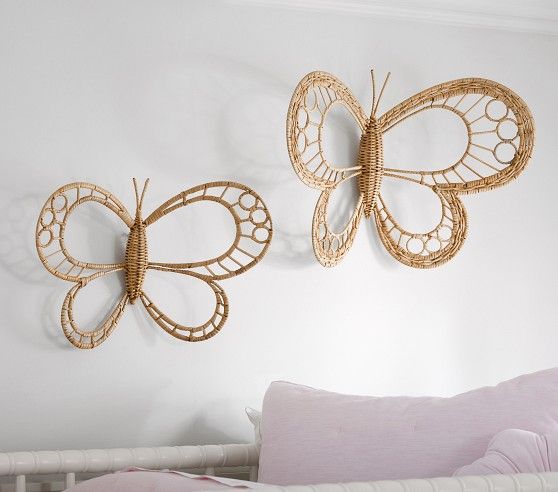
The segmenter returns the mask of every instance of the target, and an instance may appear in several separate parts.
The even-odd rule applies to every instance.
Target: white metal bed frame
[[[0,477],[15,477],[15,492],[27,492],[26,476],[65,475],[65,489],[76,484],[76,474],[89,473],[99,474],[112,472],[131,467],[154,469],[181,469],[200,470],[205,474],[212,475],[224,469],[248,466],[251,480],[256,480],[259,451],[259,446],[255,444],[227,444],[217,445],[162,447],[149,447],[122,449],[101,449],[0,453]],[[424,479],[334,484],[310,485],[279,487],[265,487],[258,490],[265,492],[477,492],[558,492],[558,472],[548,473]]]

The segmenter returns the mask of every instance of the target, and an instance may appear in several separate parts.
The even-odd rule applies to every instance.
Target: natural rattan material
[[[372,77],[373,100],[371,114],[368,118],[348,88],[334,76],[323,72],[312,72],[301,80],[292,97],[287,116],[287,145],[293,168],[304,183],[322,191],[315,209],[312,232],[314,251],[319,262],[325,266],[332,266],[338,263],[350,249],[363,214],[368,218],[373,214],[382,243],[393,257],[408,266],[426,268],[438,266],[452,258],[463,244],[467,231],[467,212],[457,195],[489,190],[507,183],[521,173],[530,158],[534,143],[534,122],[528,107],[513,91],[493,81],[477,78],[466,78],[444,83],[425,90],[401,103],[380,117],[375,115],[388,78],[384,83],[377,100],[373,72]],[[424,111],[434,109],[448,110],[464,123],[467,139],[466,150],[457,162],[435,171],[401,169],[384,165],[382,136],[403,121]],[[381,181],[386,178],[406,180],[431,189],[440,202],[441,217],[436,227],[426,233],[412,233],[400,226],[388,208],[380,193]],[[336,104],[341,104],[353,115],[362,132],[356,165],[334,165],[324,154],[323,131],[327,115]],[[345,228],[340,233],[332,232],[327,223],[327,209],[332,192],[343,182],[356,176],[360,196],[354,211]]]
[[[143,221],[142,216],[142,206],[148,180],[140,196],[135,179],[136,215],[132,218],[122,203],[106,190],[88,183],[73,183],[63,186],[52,194],[46,202],[39,216],[36,231],[36,246],[40,259],[49,272],[60,278],[75,283],[66,296],[61,310],[61,324],[66,337],[75,347],[89,349],[101,344],[114,330],[128,302],[133,304],[139,297],[147,311],[157,324],[174,337],[187,341],[199,341],[207,339],[217,334],[227,320],[229,306],[225,291],[214,281],[230,278],[246,271],[260,261],[269,247],[272,237],[272,225],[269,213],[261,198],[251,189],[241,184],[226,181],[207,183],[182,192],[165,202]],[[178,209],[200,201],[210,201],[224,206],[234,219],[236,234],[233,242],[226,252],[209,260],[186,263],[170,263],[148,262],[148,254],[146,228],[160,218]],[[65,245],[65,233],[69,216],[79,206],[88,202],[96,202],[116,213],[130,229],[126,249],[124,263],[112,264],[102,264],[78,261],[71,256]],[[216,303],[214,313],[204,324],[197,326],[185,326],[174,321],[163,313],[152,301],[142,289],[147,269],[178,273],[196,278],[206,283],[214,291]],[[126,274],[126,291],[108,317],[94,331],[84,331],[77,326],[73,314],[74,303],[78,292],[95,278],[123,269]]]

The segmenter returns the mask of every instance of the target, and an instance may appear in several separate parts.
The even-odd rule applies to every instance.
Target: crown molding
[[[387,0],[230,0],[228,2],[250,6],[282,8],[292,10],[364,16],[396,20],[434,23],[439,24],[542,34],[558,36],[558,1],[554,0]]]

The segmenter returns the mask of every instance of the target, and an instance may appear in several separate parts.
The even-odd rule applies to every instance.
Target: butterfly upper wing
[[[115,213],[129,228],[133,224],[133,220],[123,204],[110,193],[102,188],[88,183],[77,182],[68,184],[55,191],[47,200],[40,213],[36,229],[36,246],[39,257],[43,264],[50,273],[62,279],[74,282],[86,282],[110,271],[124,269],[124,263],[97,263],[85,262],[75,259],[68,250],[65,243],[65,235],[67,222],[71,214],[77,207],[90,202],[98,203]]]
[[[267,251],[271,242],[273,232],[272,227],[271,217],[261,197],[247,186],[237,183],[225,181],[220,181],[197,186],[182,192],[173,197],[156,209],[144,222],[148,226],[160,218],[180,208],[202,201],[209,201],[224,206],[229,212],[234,220],[236,232],[235,237],[230,247],[220,255],[204,261],[167,263],[157,262],[149,262],[149,269],[170,270],[183,272],[190,271],[208,279],[219,280],[229,278],[244,272],[260,261]]]
[[[328,73],[316,71],[309,74],[302,79],[296,88],[291,100],[287,116],[287,144],[289,154],[294,170],[303,182],[312,187],[322,190],[334,187],[341,181],[354,176],[359,173],[359,167],[340,167],[329,160],[324,153],[322,141],[324,123],[330,109],[336,104],[343,104],[354,117],[363,132],[368,120],[356,99],[342,82]]]
[[[440,221],[433,230],[422,233],[409,232],[400,226],[380,193],[375,211],[376,223],[381,240],[392,256],[407,265],[420,268],[435,267],[451,259],[459,250],[465,240],[467,229],[466,211],[457,194],[488,190],[506,183],[517,176],[525,167],[531,155],[534,141],[534,124],[530,111],[520,97],[504,86],[489,80],[477,78],[467,78],[437,85],[408,99],[380,117],[379,121],[383,134],[403,121],[423,111],[433,109],[446,110],[457,116],[465,125],[467,141],[466,150],[459,160],[442,169],[430,170],[404,170],[391,167],[387,158],[384,170],[384,179],[394,178],[408,180],[429,188],[437,195],[442,211]],[[499,151],[504,145],[513,150],[512,155],[504,161]],[[517,130],[506,135],[502,132],[505,124]],[[499,106],[501,113],[494,113]]]
[[[485,190],[500,186],[517,177],[526,165],[531,155],[534,143],[534,122],[531,113],[523,100],[510,89],[494,81],[478,78],[466,78],[443,83],[425,90],[401,103],[380,117],[379,124],[382,132],[386,133],[404,120],[425,110],[438,109],[450,111],[462,120],[467,131],[467,148],[458,161],[444,168],[432,171],[424,170],[404,170],[391,168],[386,160],[385,173],[414,180],[446,190],[450,190],[459,193],[471,193]],[[513,156],[505,161],[502,158],[504,148],[513,149]],[[513,126],[517,131],[506,137],[503,132],[504,126]]]

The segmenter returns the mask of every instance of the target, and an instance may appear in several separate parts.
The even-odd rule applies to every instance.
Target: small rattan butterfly
[[[368,219],[373,213],[381,241],[392,256],[406,265],[419,268],[435,267],[451,259],[458,251],[465,240],[467,229],[466,211],[458,195],[493,189],[508,182],[520,174],[530,158],[534,142],[534,122],[528,107],[513,91],[496,82],[479,78],[466,78],[440,84],[425,90],[411,97],[379,117],[375,113],[390,74],[386,78],[376,101],[374,75],[372,71],[372,109],[369,119],[346,86],[332,75],[317,71],[309,74],[301,80],[294,92],[287,115],[287,145],[293,167],[303,183],[322,191],[315,209],[312,230],[313,247],[318,261],[325,266],[335,266],[350,249],[363,214]],[[407,170],[384,166],[382,137],[399,123],[424,111],[434,109],[446,110],[463,121],[467,139],[466,150],[457,162],[438,170]],[[387,207],[380,191],[382,180],[388,178],[408,181],[430,189],[441,203],[441,218],[436,227],[426,233],[413,233],[402,228]],[[323,129],[329,111],[337,104],[343,105],[354,117],[362,132],[356,165],[342,166],[329,160],[324,152]],[[346,227],[340,232],[333,232],[327,224],[327,208],[332,193],[339,184],[356,176],[359,193],[358,203]]]
[[[61,323],[65,335],[74,346],[87,349],[94,348],[101,343],[113,332],[128,302],[132,304],[139,298],[149,314],[159,326],[174,337],[187,341],[199,341],[208,339],[218,333],[227,319],[229,307],[226,294],[216,281],[239,275],[258,263],[266,253],[272,238],[272,226],[270,214],[262,200],[253,190],[241,184],[226,181],[203,184],[182,192],[166,201],[144,220],[142,216],[142,204],[149,179],[140,194],[134,178],[136,202],[135,219],[130,215],[122,203],[106,190],[95,185],[81,182],[68,184],[55,191],[47,200],[39,216],[36,231],[36,246],[40,259],[49,272],[60,278],[75,283],[64,299],[61,312]],[[209,201],[223,206],[230,212],[235,224],[235,239],[226,252],[209,260],[187,263],[170,263],[150,262],[148,258],[146,229],[162,217],[178,209],[200,201]],[[105,264],[83,262],[74,258],[66,248],[65,235],[68,218],[76,208],[89,202],[97,202],[113,212],[130,228],[125,253],[125,259],[123,263]],[[148,269],[177,273],[196,278],[206,283],[214,292],[216,305],[213,315],[204,324],[197,326],[186,326],[179,324],[164,314],[143,291],[143,282]],[[73,313],[75,299],[79,291],[96,278],[124,269],[126,277],[126,290],[113,311],[95,331],[83,331],[76,324]]]

